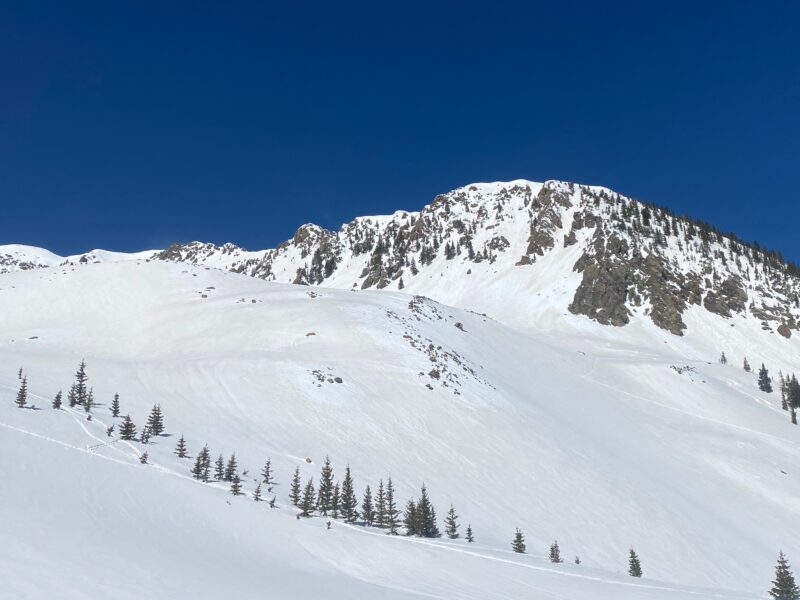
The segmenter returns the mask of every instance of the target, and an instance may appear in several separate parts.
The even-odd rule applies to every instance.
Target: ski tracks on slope
[[[446,543],[430,541],[424,539],[404,536],[389,536],[384,532],[371,531],[363,527],[341,522],[339,525],[366,535],[378,536],[399,542],[422,545],[486,560],[507,564],[522,568],[584,580],[632,588],[675,593],[706,597],[710,596],[719,598],[749,600],[754,600],[753,596],[736,593],[717,593],[706,590],[689,590],[660,585],[621,581],[593,575],[574,573],[539,565],[525,563],[472,550],[462,549]]]

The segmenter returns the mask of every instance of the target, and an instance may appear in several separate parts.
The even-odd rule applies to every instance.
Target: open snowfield
[[[200,266],[132,260],[123,262],[59,267],[0,275],[0,520],[0,598],[319,598],[544,598],[580,600],[765,598],[778,548],[800,565],[800,428],[791,425],[776,393],[764,395],[740,365],[745,354],[754,366],[765,361],[772,374],[800,371],[798,342],[763,333],[754,320],[719,319],[689,308],[687,337],[678,338],[638,318],[622,330],[566,314],[567,295],[549,301],[546,315],[522,327],[398,292],[358,292],[277,284]],[[293,469],[316,480],[327,453],[339,479],[350,464],[358,493],[390,475],[397,486],[400,507],[426,483],[441,519],[452,502],[460,516],[462,534],[470,522],[478,543],[389,537],[379,530],[335,522],[329,532],[322,518],[297,521],[286,494]],[[233,497],[222,484],[201,484],[190,477],[191,462],[171,453],[182,432],[192,455],[207,442],[213,456],[237,452],[247,496]],[[105,437],[113,393],[140,427],[156,401],[163,407],[168,435],[147,446],[152,465],[138,463],[142,445]],[[83,411],[53,411],[48,404],[59,389],[66,393],[80,359],[85,358],[97,402],[94,421],[86,422]],[[277,510],[250,500],[256,476],[269,455],[276,473]],[[20,410],[14,404],[20,366],[28,377],[31,402],[42,410]],[[645,578],[626,576],[629,547],[641,557]],[[517,526],[526,534],[528,555],[512,554],[509,543]],[[558,539],[566,564],[547,562],[548,546]],[[724,367],[715,361],[723,349],[731,361]]]

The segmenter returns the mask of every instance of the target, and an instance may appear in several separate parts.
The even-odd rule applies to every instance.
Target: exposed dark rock
[[[711,312],[727,318],[731,317],[733,312],[742,313],[746,307],[747,295],[739,279],[732,276],[726,279],[719,287],[718,290],[712,290],[708,291],[703,301],[703,306]]]

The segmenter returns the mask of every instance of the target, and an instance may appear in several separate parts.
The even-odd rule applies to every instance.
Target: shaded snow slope
[[[91,598],[121,577],[130,582],[132,596],[162,586],[166,597],[217,597],[229,571],[237,597],[256,597],[273,577],[277,597],[312,597],[331,584],[345,597],[455,597],[650,598],[715,597],[713,592],[687,590],[680,585],[739,590],[739,597],[759,598],[768,583],[777,549],[800,557],[800,434],[779,406],[779,397],[758,392],[754,376],[733,365],[750,342],[774,372],[800,370],[796,354],[752,339],[760,333],[747,322],[711,322],[691,310],[687,316],[698,335],[677,338],[644,320],[616,330],[569,314],[560,325],[519,332],[487,317],[398,292],[348,291],[276,284],[223,271],[177,263],[129,261],[0,274],[0,455],[3,461],[2,520],[20,524],[5,530],[0,572],[20,573],[18,548],[24,548],[23,577],[13,577],[18,594],[41,598],[60,585]],[[295,466],[316,480],[325,454],[330,454],[338,478],[350,463],[358,491],[391,474],[403,505],[425,480],[441,518],[451,502],[481,543],[449,542],[413,543],[335,524],[329,533],[320,519],[297,522],[286,508],[289,478]],[[190,464],[170,454],[179,433],[184,432],[192,455],[207,442],[213,454],[237,452],[247,494],[267,455],[273,457],[280,510],[276,511],[188,479]],[[142,466],[135,460],[140,444],[90,447],[107,441],[108,405],[114,391],[140,427],[154,402],[162,403],[169,434],[147,448],[156,465]],[[79,359],[85,356],[98,406],[93,423],[46,406],[58,389],[67,389]],[[20,410],[13,405],[18,367],[24,367],[38,411]],[[66,554],[106,565],[107,575],[59,567]],[[624,576],[629,547],[639,552],[647,579],[638,582]],[[584,564],[551,566],[543,558],[556,538],[567,560],[579,554]],[[526,532],[530,557],[507,552],[515,526]],[[715,364],[721,347],[733,364]],[[695,369],[678,374],[671,365]]]

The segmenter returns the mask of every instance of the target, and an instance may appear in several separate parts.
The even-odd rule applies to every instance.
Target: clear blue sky
[[[236,243],[255,250],[279,243],[306,221],[334,228],[355,216],[420,208],[436,194],[469,182],[518,178],[561,179],[603,185],[699,217],[800,260],[800,3],[788,0],[759,2],[546,2],[370,3],[166,2],[2,2],[0,20],[0,242],[40,245],[65,254],[97,247],[132,251],[192,239]]]

